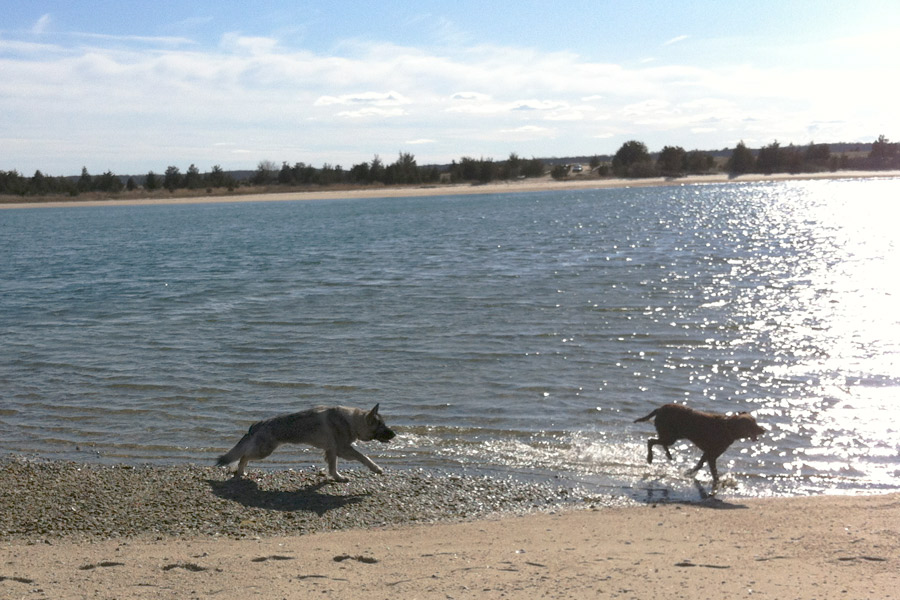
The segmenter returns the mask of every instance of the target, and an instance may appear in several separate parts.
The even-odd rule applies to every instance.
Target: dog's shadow
[[[330,482],[321,482],[290,491],[260,489],[256,481],[248,478],[231,478],[226,480],[206,480],[212,491],[218,497],[238,503],[245,506],[284,512],[307,511],[322,516],[329,511],[361,502],[368,494],[332,495],[319,491],[329,486]]]
[[[722,499],[706,490],[702,483],[695,479],[693,483],[699,495],[699,500],[690,500],[685,498],[680,494],[671,494],[669,489],[665,487],[659,488],[645,487],[646,497],[641,500],[647,504],[663,503],[664,504],[679,504],[718,510],[727,510],[748,509],[747,505],[732,502]],[[636,494],[635,500],[640,500]]]

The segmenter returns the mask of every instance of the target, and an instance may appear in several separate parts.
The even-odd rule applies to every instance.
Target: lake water
[[[673,448],[676,462],[644,462],[652,424],[631,422],[666,401],[719,412],[749,410],[769,432],[757,442],[738,441],[718,460],[726,492],[736,496],[756,496],[900,490],[900,179],[707,185],[422,198],[110,207],[27,208],[0,211],[0,452],[107,463],[211,463],[258,419],[319,404],[375,405],[401,434],[391,445],[363,444],[363,450],[388,469],[415,468],[574,483],[600,495],[694,495],[692,479],[683,474],[700,456],[686,441]],[[323,464],[317,451],[287,445],[252,468],[277,469]]]

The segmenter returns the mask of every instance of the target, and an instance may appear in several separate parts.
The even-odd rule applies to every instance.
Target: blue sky
[[[414,154],[419,164],[442,163],[465,156],[505,159],[512,151],[524,157],[612,154],[628,139],[642,140],[652,152],[670,144],[702,149],[733,147],[740,139],[751,145],[874,140],[877,136],[900,137],[896,82],[900,69],[900,3],[893,1],[619,2],[447,1],[316,2],[294,1],[0,1],[0,170],[57,175],[111,171],[119,174],[161,172],[169,165],[253,169],[262,161],[351,166],[378,156],[391,163],[401,151]]]

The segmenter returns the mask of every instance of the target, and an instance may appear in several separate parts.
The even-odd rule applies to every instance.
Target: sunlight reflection
[[[766,348],[773,360],[764,370],[787,396],[766,409],[779,426],[755,451],[781,454],[784,469],[793,478],[864,477],[873,485],[890,482],[898,476],[892,462],[900,449],[900,433],[896,425],[899,406],[895,388],[900,382],[900,314],[897,309],[900,296],[900,262],[896,181],[872,182],[863,198],[847,194],[842,181],[786,185],[755,218],[757,231],[768,231],[768,235],[755,238],[757,262],[733,265],[729,280],[748,283],[758,274],[768,273],[768,282],[744,286],[736,299],[747,319],[740,342]],[[780,248],[792,248],[784,260]]]

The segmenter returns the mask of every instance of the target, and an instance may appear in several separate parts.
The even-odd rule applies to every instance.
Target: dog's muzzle
[[[389,442],[392,439],[396,436],[395,432],[390,429],[386,427],[378,429],[375,433],[374,438],[378,441],[385,443]]]

